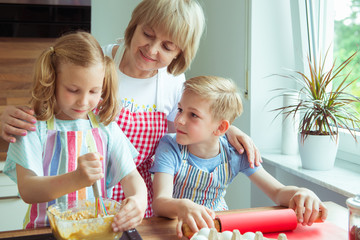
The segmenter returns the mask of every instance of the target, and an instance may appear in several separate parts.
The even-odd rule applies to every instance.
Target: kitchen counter
[[[177,222],[178,221],[160,217],[151,217],[153,218],[144,219],[141,225],[136,228],[139,233],[144,240],[165,240],[178,239],[175,232]],[[49,240],[56,239],[52,237],[51,228],[38,228],[40,229],[24,230],[18,230],[12,231],[0,232],[0,239],[44,239]],[[325,202],[326,205],[329,211],[328,217],[326,222],[328,222],[335,225],[341,229],[344,235],[347,230],[348,222],[348,211],[347,209],[332,202]],[[280,209],[283,207],[273,206],[271,207],[264,207],[245,209],[224,211],[222,212],[218,212],[219,215],[233,213],[238,212],[259,211],[276,209]]]

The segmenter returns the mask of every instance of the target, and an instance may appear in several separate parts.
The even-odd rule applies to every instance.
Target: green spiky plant
[[[305,74],[295,70],[296,75],[282,76],[288,78],[294,79],[301,86],[300,90],[280,88],[275,90],[284,92],[297,94],[301,97],[297,104],[285,106],[272,110],[279,111],[277,116],[284,113],[287,118],[291,115],[295,116],[298,112],[302,113],[299,127],[302,143],[308,135],[329,135],[333,138],[337,136],[340,127],[348,130],[357,142],[353,129],[360,129],[360,114],[354,106],[354,103],[360,103],[360,98],[347,92],[346,89],[355,82],[358,78],[348,81],[351,71],[345,74],[344,71],[348,64],[353,60],[357,53],[354,53],[337,67],[335,67],[336,59],[328,70],[325,69],[326,58],[329,52],[329,48],[323,60],[320,57],[318,63],[312,62],[308,56],[308,67],[309,73]],[[332,86],[335,80],[340,80],[337,87],[333,89]]]

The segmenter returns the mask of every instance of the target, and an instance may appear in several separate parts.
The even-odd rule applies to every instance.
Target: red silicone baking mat
[[[299,224],[298,225],[295,230],[291,231],[284,232],[286,235],[288,240],[325,240],[348,240],[348,232],[345,230],[331,223],[327,222],[321,223],[315,223],[311,226],[303,226]],[[279,233],[264,234],[264,237],[277,239]]]

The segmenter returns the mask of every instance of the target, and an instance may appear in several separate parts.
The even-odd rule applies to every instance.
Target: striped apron
[[[91,111],[89,114],[90,121],[92,128],[86,131],[69,131],[65,132],[57,131],[55,127],[56,123],[54,117],[47,121],[47,138],[42,156],[43,162],[43,176],[52,176],[64,174],[76,170],[78,157],[89,152],[99,152],[102,156],[106,156],[106,141],[103,141],[98,127],[99,125],[94,115]],[[65,195],[49,202],[34,204],[30,204],[24,220],[24,228],[37,228],[46,226],[50,226],[46,214],[47,207],[59,202],[70,202],[83,199],[94,198],[92,187],[87,187]],[[107,196],[105,183],[106,175],[101,180],[102,196]],[[106,173],[106,163],[102,162],[104,175]]]
[[[139,153],[139,154],[134,160],[138,171],[143,178],[147,187],[148,199],[148,205],[145,213],[145,217],[150,217],[153,215],[152,206],[153,191],[152,186],[152,179],[149,170],[152,165],[155,151],[161,137],[163,137],[167,129],[167,117],[164,111],[161,89],[160,84],[165,80],[161,71],[158,71],[156,93],[156,104],[153,111],[144,112],[146,111],[135,112],[131,111],[132,107],[123,108],[120,113],[120,114],[116,120],[116,122],[127,137]],[[126,197],[119,182],[113,189],[113,199],[117,201],[121,201]],[[115,63],[119,66],[124,50],[119,48],[115,56]]]
[[[179,145],[182,157],[182,163],[178,171],[174,177],[174,182],[173,197],[178,199],[183,198],[189,199],[198,204],[203,205],[215,211],[229,210],[224,198],[226,193],[226,189],[231,178],[231,170],[226,153],[223,148],[222,144],[220,144],[220,150],[221,164],[214,169],[211,173],[202,170],[188,163],[189,152],[187,146]]]

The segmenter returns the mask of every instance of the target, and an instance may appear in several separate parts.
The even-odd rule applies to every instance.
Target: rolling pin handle
[[[184,223],[183,223],[182,227],[182,231],[184,236],[190,239],[195,233],[191,230],[188,224]],[[214,225],[217,231],[220,232],[221,232],[221,227],[220,220],[216,218],[212,221],[214,221]]]

